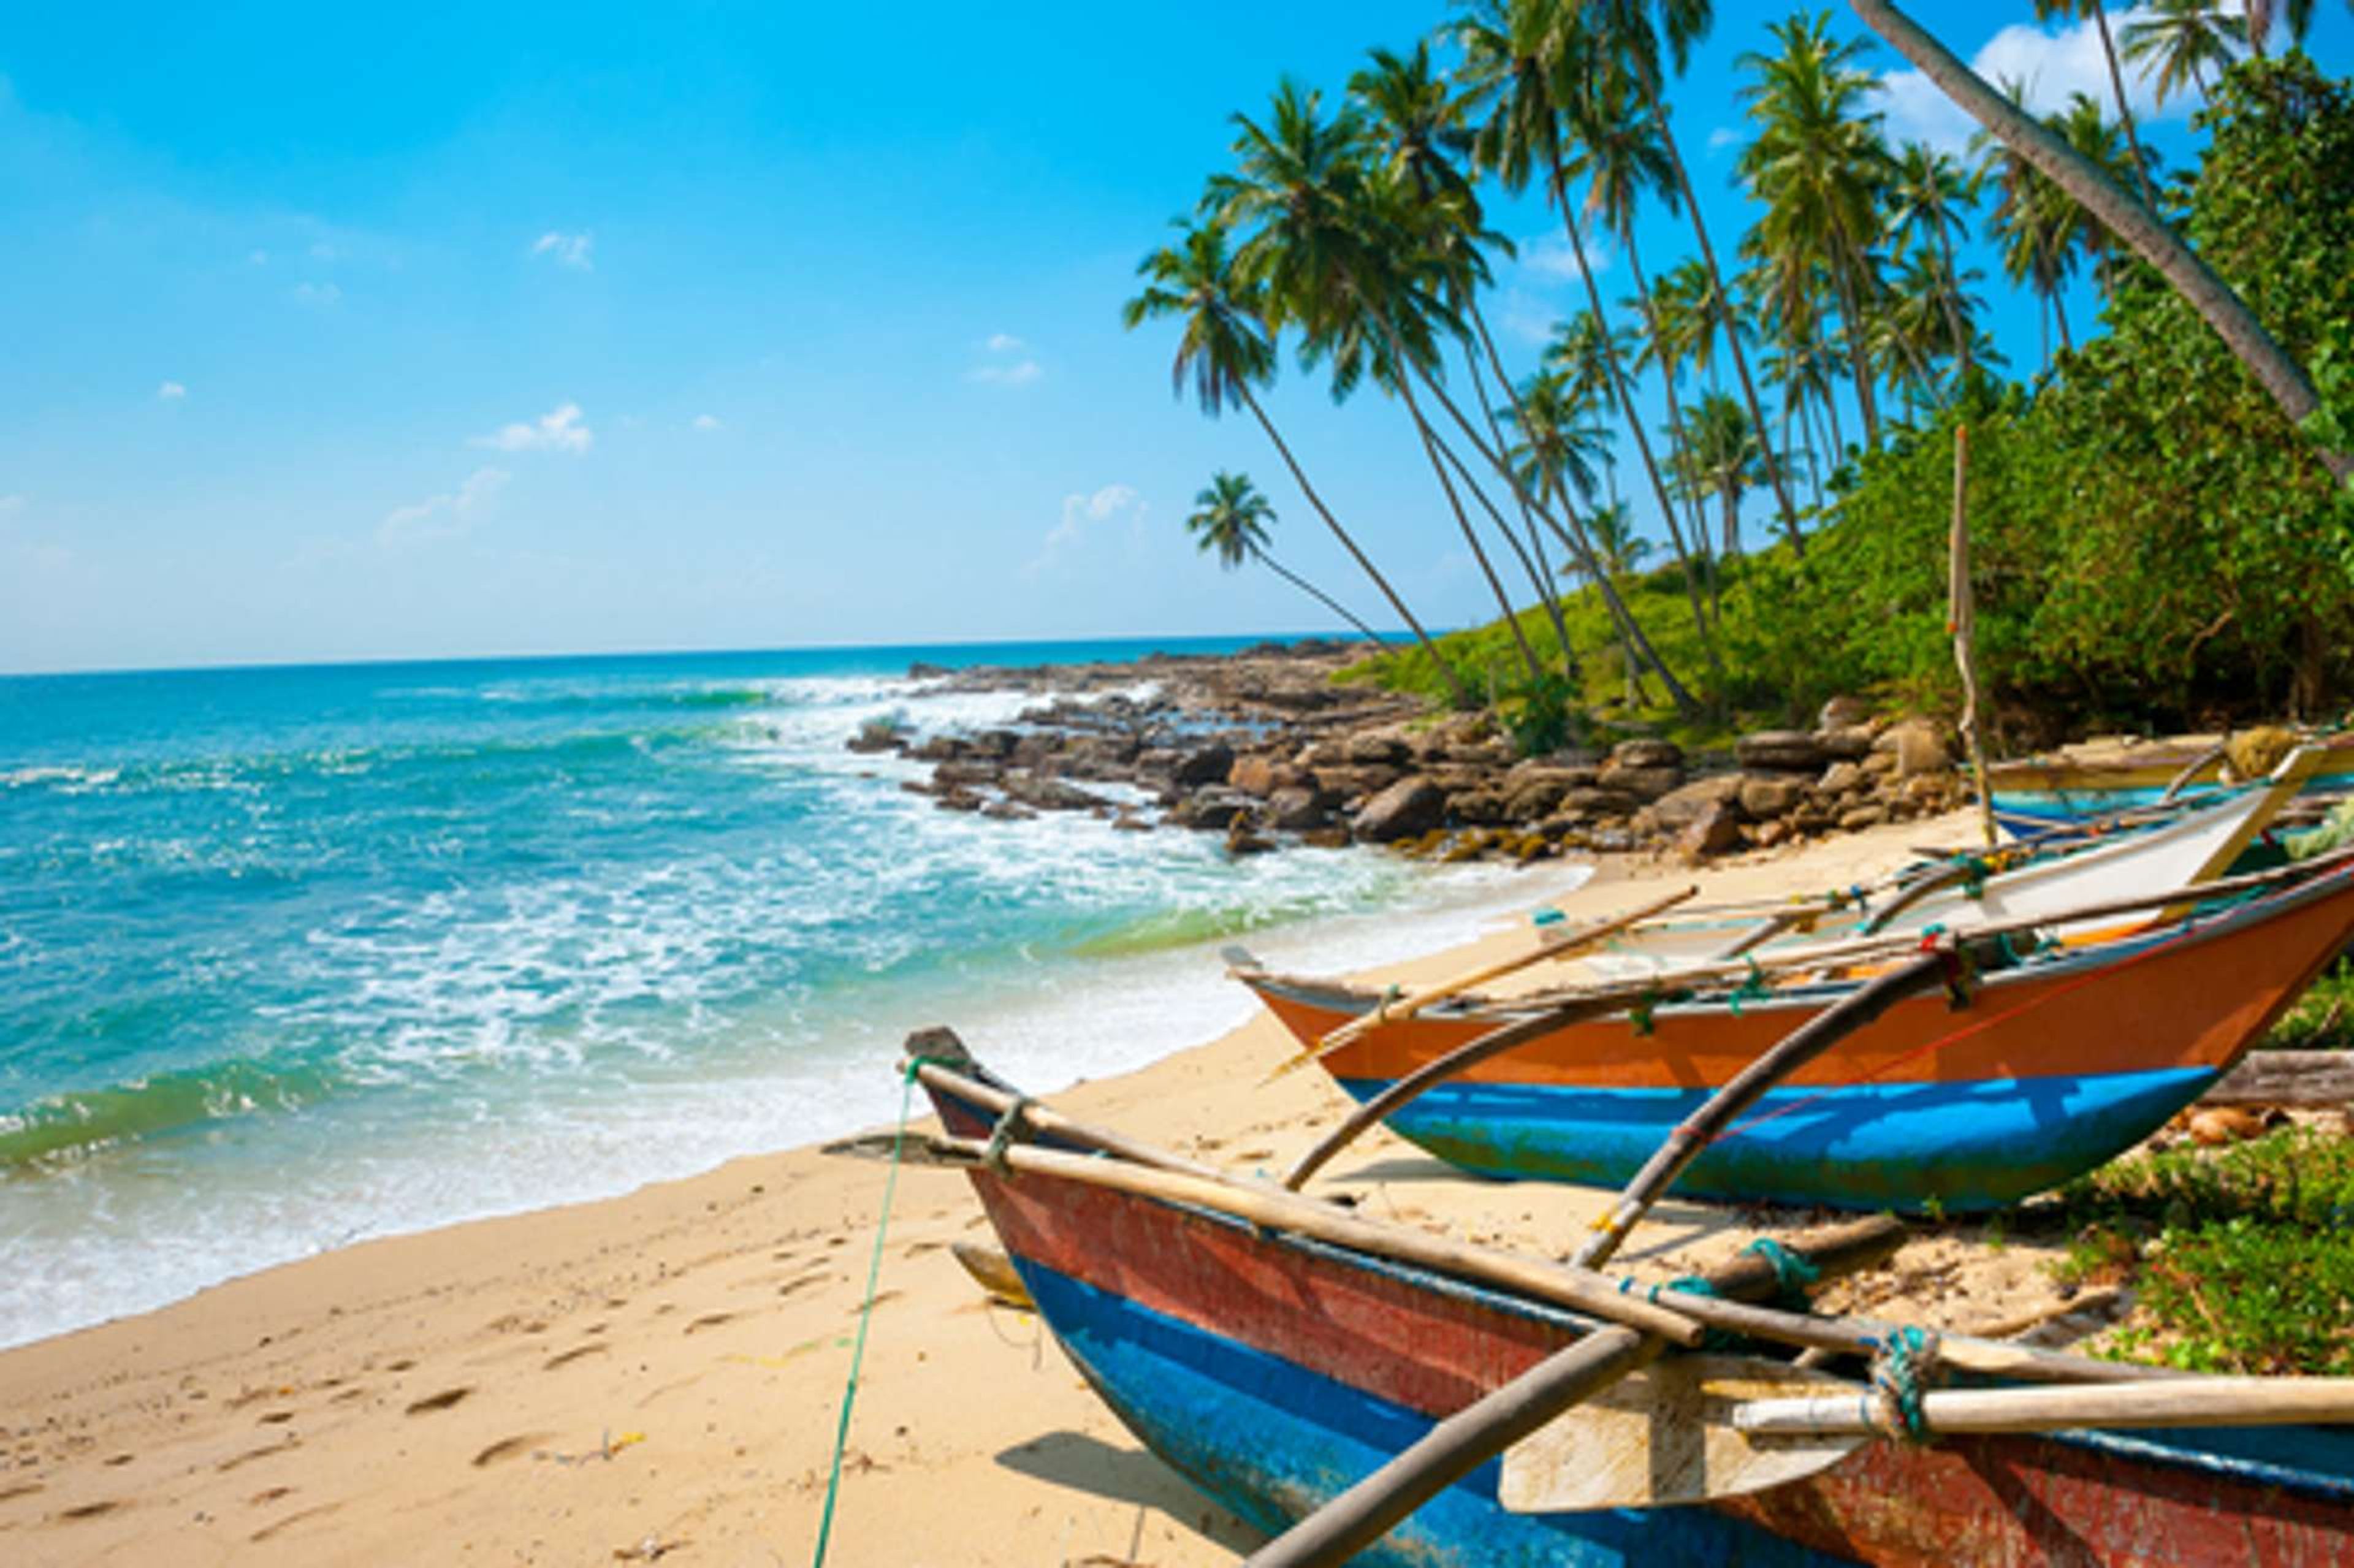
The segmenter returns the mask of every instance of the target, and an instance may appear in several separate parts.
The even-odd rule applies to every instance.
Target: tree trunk
[[[1692,460],[1677,397],[1676,373],[1679,367],[1660,334],[1657,313],[1630,222],[1620,237],[1628,253],[1638,309],[1650,337],[1662,378],[1668,415],[1667,427],[1670,437],[1679,482],[1684,491],[1685,516],[1690,526],[1694,554],[1704,560],[1709,551],[1704,516],[1702,510],[1696,473],[1688,471]],[[1677,540],[1680,555],[1683,544]]]
[[[1869,365],[1865,329],[1859,301],[1859,279],[1849,264],[1851,249],[1842,227],[1834,224],[1830,270],[1840,297],[1843,329],[1868,449],[1876,449],[1880,443],[1879,420],[1873,380]]]
[[[2147,172],[2147,159],[2138,137],[2136,119],[2130,109],[2121,73],[2119,58],[2108,23],[2103,0],[2093,0],[2092,8],[2104,48],[2105,58],[2122,125],[2126,134],[2145,206],[2155,217],[2159,211],[2158,200]]]
[[[1646,71],[1638,71],[1646,104],[1659,123],[1662,143],[1670,157],[1676,182],[1690,217],[1717,302],[1723,314],[1723,329],[1755,429],[1766,429],[1762,408],[1740,338],[1738,320],[1670,122],[1666,106],[1659,99]],[[1803,557],[1804,546],[1796,512],[1782,475],[1776,471],[1771,477],[1782,522],[1797,554]]]
[[[1680,556],[1685,556],[1673,506],[1649,441],[1634,408],[1631,395],[1606,328],[1607,317],[1569,205],[1566,176],[1557,145],[1551,150],[1553,187],[1556,204],[1562,211],[1576,264],[1596,323],[1601,324],[1606,370],[1626,424],[1636,443]],[[1721,689],[1723,683],[1722,664],[1686,556],[1684,576],[1688,602],[1714,683]]]
[[[1246,384],[1240,388],[1246,403],[1277,450],[1312,507],[1408,627],[1423,650],[1431,659],[1458,709],[1475,706],[1449,664],[1388,581],[1329,510]]]
[[[1723,541],[1723,555],[1728,558],[1740,554],[1738,505],[1741,493],[1737,485],[1728,483],[1721,489]]]
[[[1950,237],[1941,217],[1935,220],[1945,284],[1943,304],[1956,348],[1958,382],[1967,388],[1972,366],[1969,333],[1960,313],[1958,277]]]
[[[1386,651],[1386,646],[1380,635],[1336,600],[1309,581],[1283,566],[1264,550],[1253,549],[1252,556],[1287,581],[1311,596],[1342,619],[1379,650]]]
[[[2032,163],[2167,279],[2177,293],[2202,317],[2294,423],[2299,425],[2318,408],[2318,397],[2301,366],[2280,347],[2244,303],[2153,211],[2143,207],[2057,134],[2004,100],[1931,36],[1885,0],[1850,0],[1859,17],[1940,87],[1949,98],[2015,153]],[[2340,483],[2354,477],[2354,454],[2321,450],[2320,460]]]
[[[1580,675],[1559,602],[1559,586],[1553,582],[1535,521],[1521,486],[1511,485],[1530,542],[1525,549],[1500,515],[1497,517],[1497,524],[1529,574],[1539,603],[1543,606],[1555,634],[1565,677],[1575,687]],[[1462,341],[1473,396],[1482,408],[1490,437],[1500,451],[1508,448],[1482,386],[1477,344],[1467,334]],[[1476,300],[1466,293],[1467,314],[1476,323],[1479,320]],[[1481,504],[1488,505],[1483,493]],[[1492,516],[1496,509],[1488,506]]]

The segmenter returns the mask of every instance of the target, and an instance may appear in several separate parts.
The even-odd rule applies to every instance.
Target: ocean
[[[1217,947],[1237,938],[1289,966],[1363,966],[1469,935],[1531,899],[1526,881],[1495,866],[1426,867],[1357,848],[1227,860],[1215,835],[1122,832],[1083,816],[1005,823],[943,810],[898,787],[918,765],[844,749],[862,722],[896,714],[923,731],[1010,723],[1033,697],[944,694],[907,667],[1137,658],[1148,651],[1227,652],[1243,641],[829,650],[0,677],[0,1346],[162,1305],[234,1275],[371,1236],[602,1195],[891,1118],[899,1040],[912,1028],[946,1022],[1016,1081],[1041,1090],[1136,1066],[1244,1021],[1252,1004],[1222,973]]]

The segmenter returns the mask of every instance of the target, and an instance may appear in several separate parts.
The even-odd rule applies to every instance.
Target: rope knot
[[[1877,1430],[1912,1443],[1925,1443],[1931,1436],[1923,1404],[1923,1395],[1942,1377],[1941,1339],[1935,1330],[1907,1325],[1893,1331],[1881,1346],[1871,1369],[1871,1392],[1865,1396],[1867,1418]]]
[[[1036,1130],[1028,1118],[1028,1112],[1036,1102],[1031,1096],[1019,1096],[998,1120],[983,1150],[981,1163],[1002,1178],[1011,1179],[1013,1173],[1007,1160],[1008,1150],[1017,1141],[1027,1142],[1034,1136]]]
[[[1773,1270],[1780,1303],[1792,1309],[1804,1309],[1808,1305],[1808,1287],[1820,1279],[1820,1268],[1803,1255],[1793,1252],[1770,1234],[1755,1237],[1742,1251],[1760,1257]]]

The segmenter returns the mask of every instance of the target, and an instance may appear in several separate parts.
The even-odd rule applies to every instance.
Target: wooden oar
[[[1770,1089],[1907,995],[1939,982],[1961,965],[1965,955],[1947,938],[1939,938],[1936,949],[1881,973],[1794,1030],[1724,1083],[1680,1124],[1626,1186],[1617,1202],[1600,1217],[1572,1259],[1575,1266],[1594,1267],[1607,1260],[1657,1200],[1726,1125]]]
[[[1267,1075],[1269,1083],[1390,1022],[1411,1018],[1426,1008],[1543,960],[1562,959],[1587,949],[1612,936],[1647,921],[1696,895],[1697,885],[1691,885],[1610,919],[1543,937],[1535,949],[1486,964],[1396,1000],[1383,1000],[1369,1012],[1334,1028],[1313,1046],[1292,1056]]]
[[[1617,1281],[1593,1271],[1465,1244],[1407,1227],[1386,1226],[1346,1213],[1334,1206],[1272,1189],[1201,1177],[1108,1159],[1014,1142],[997,1156],[1015,1176],[1034,1172],[1214,1212],[1357,1251],[1476,1280],[1689,1346],[1698,1343],[1703,1330],[1691,1317],[1621,1289]],[[968,1165],[992,1163],[987,1145],[972,1139],[930,1139],[917,1150]]]
[[[2081,1428],[2190,1427],[2305,1425],[2354,1421],[2354,1378],[2200,1377],[2184,1380],[2108,1386],[2049,1386],[2012,1389],[1933,1391],[1921,1396],[1924,1425],[1932,1434],[2030,1433]],[[1864,1402],[1848,1394],[1759,1400],[1743,1404],[1733,1411],[1734,1425],[1742,1431],[1761,1436],[1790,1434],[1871,1436],[1881,1430]]]
[[[1244,1568],[1334,1568],[1367,1548],[1432,1497],[1571,1406],[1600,1392],[1654,1359],[1666,1348],[1661,1340],[1624,1327],[1593,1332],[1441,1422],[1416,1442],[1251,1555]],[[1902,1225],[1883,1219],[1845,1228],[1806,1248],[1810,1264],[1826,1275],[1848,1272],[1882,1261],[1903,1238]],[[1744,1257],[1708,1275],[1711,1287],[1729,1294],[1761,1293],[1776,1287],[1772,1269],[1755,1257]]]

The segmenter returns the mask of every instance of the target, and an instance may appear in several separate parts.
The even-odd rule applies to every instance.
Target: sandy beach
[[[0,1354],[0,1559],[21,1564],[267,1563],[800,1563],[812,1553],[887,1167],[799,1148],[615,1198],[357,1245],[233,1281],[164,1308]],[[1140,1448],[1087,1389],[1030,1314],[989,1303],[950,1255],[950,1243],[990,1238],[962,1176],[909,1168],[899,1174],[827,1561],[833,1564],[1228,1564],[1257,1539]],[[1285,1048],[1274,1022],[1264,1018],[1140,1072],[1060,1092],[1056,1105],[1234,1169],[1278,1168],[1342,1112],[1344,1097],[1317,1073],[1261,1084]],[[1581,1189],[1476,1184],[1379,1133],[1341,1157],[1315,1189],[1357,1193],[1367,1213],[1564,1251],[1601,1199]],[[1560,867],[1530,873],[1526,897],[1580,917],[1626,907],[1686,879],[1713,897],[1849,884],[1903,861],[1910,845],[1961,841],[1965,818],[1904,824],[1692,872],[1663,863],[1613,866],[1565,898]],[[1899,1257],[1922,1314],[1978,1324],[2049,1293],[2036,1248],[2015,1245],[1974,1268],[1963,1297],[1936,1240]],[[1638,1271],[1676,1273],[1735,1245],[1738,1215],[1667,1202],[1625,1255]],[[1497,930],[1474,947],[1431,954],[1384,977],[1426,982],[1525,943],[1524,931]]]

